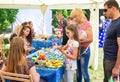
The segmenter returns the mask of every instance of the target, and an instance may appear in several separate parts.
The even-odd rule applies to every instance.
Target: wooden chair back
[[[2,80],[2,82],[5,82],[6,79],[11,80],[25,82],[33,82],[32,77],[31,75],[27,75],[14,73],[6,72],[0,71],[0,76]]]
[[[5,55],[5,51],[4,38],[5,34],[4,34],[0,36],[0,52],[1,56],[0,57],[1,59],[5,59],[6,58]]]

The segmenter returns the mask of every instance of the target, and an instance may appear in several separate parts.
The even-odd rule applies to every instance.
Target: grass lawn
[[[91,82],[103,82],[103,75],[104,77],[103,70],[103,48],[99,48],[99,52],[98,65],[98,69],[96,70],[92,70],[94,69],[89,68],[89,71]]]

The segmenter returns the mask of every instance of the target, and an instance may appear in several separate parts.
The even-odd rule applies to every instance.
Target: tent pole
[[[89,65],[95,70],[97,70],[98,66],[98,32],[99,20],[98,22],[99,18],[99,4],[97,3],[93,4],[92,3],[90,10],[91,14],[90,15],[90,21],[92,26],[93,36],[93,41],[90,46],[91,50],[91,54],[90,61]]]
[[[46,30],[45,23],[45,18],[44,20],[45,16],[45,13],[47,9],[47,5],[43,4],[39,7],[41,7],[41,11],[43,15],[43,24],[42,33],[43,35],[46,34]]]

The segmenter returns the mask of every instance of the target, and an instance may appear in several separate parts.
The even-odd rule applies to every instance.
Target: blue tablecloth
[[[26,58],[28,58],[37,57],[37,53],[39,52],[36,51],[26,56]]]
[[[42,48],[48,48],[52,46],[52,41],[48,40],[41,40],[43,41],[39,40],[35,40],[35,38],[32,42],[32,47],[34,47],[36,49],[31,52],[31,53],[36,51]]]
[[[34,47],[36,49],[29,53],[32,53],[38,50],[39,49],[44,48],[48,48],[52,47],[52,45],[54,42],[58,44],[59,45],[63,44],[62,43],[62,38],[59,39],[55,37],[51,37],[51,38],[48,39],[50,40],[43,40],[33,39],[32,43],[32,47]]]
[[[56,68],[57,69],[49,68],[44,68],[36,67],[36,71],[39,73],[41,78],[45,79],[49,82],[60,82],[62,80],[64,72],[64,67]]]

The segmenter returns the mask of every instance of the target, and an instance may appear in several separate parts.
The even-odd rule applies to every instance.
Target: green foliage
[[[58,22],[55,15],[57,14],[55,13],[62,13],[65,18],[67,18],[70,14],[72,10],[62,9],[64,10],[52,10],[52,16],[53,20],[52,21],[52,25],[56,28],[57,28]],[[90,13],[90,12],[87,8],[86,10],[83,10],[83,11],[87,17],[89,21]]]
[[[4,38],[4,44],[9,44],[8,38]]]
[[[15,22],[17,13],[18,13],[18,9],[0,9],[0,34],[4,32],[8,27],[9,26],[14,22]]]
[[[66,18],[70,15],[71,11],[72,10],[68,10],[64,9],[65,10],[52,10],[52,15],[53,21],[52,19],[52,24],[56,29],[57,27],[58,23],[58,19],[57,21],[55,14],[56,16],[56,13],[62,13],[65,18]]]
[[[56,18],[56,13],[62,13],[65,18],[66,18],[70,15],[71,11],[72,10],[65,10],[67,9],[62,10],[58,10],[54,9],[56,10],[52,10],[52,20],[53,18],[52,22],[52,26],[55,28],[57,28],[58,24],[58,20]],[[53,32],[54,34],[54,30],[52,30]]]
[[[90,20],[90,10],[88,9],[84,9],[83,11],[88,20]]]

